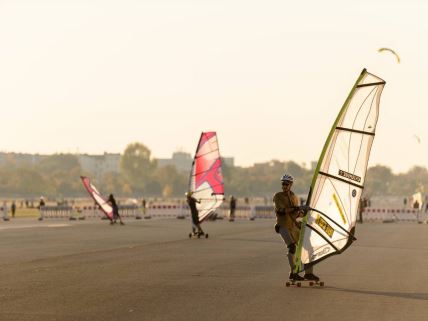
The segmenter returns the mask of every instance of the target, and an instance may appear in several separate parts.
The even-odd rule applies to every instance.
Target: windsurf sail
[[[308,211],[302,221],[301,230],[295,257],[295,272],[301,272],[305,266],[313,265],[332,255],[342,253],[356,238],[354,237],[359,201],[363,190],[369,157],[375,133],[379,110],[380,97],[385,84],[384,80],[368,72],[364,69],[352,89],[338,115],[333,125],[326,141],[314,173],[307,201]]]
[[[193,192],[193,197],[201,202],[196,204],[199,214],[199,221],[201,222],[213,214],[222,203],[224,199],[224,184],[221,166],[222,162],[220,155],[218,142],[216,132],[202,132],[196,151],[190,174],[189,185],[189,191]]]
[[[87,177],[81,176],[82,183],[89,194],[94,200],[101,209],[106,216],[111,220],[113,219],[113,209],[101,195],[95,186],[91,183],[89,178]]]

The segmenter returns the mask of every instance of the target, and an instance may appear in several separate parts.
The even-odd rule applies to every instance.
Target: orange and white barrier
[[[74,220],[76,219],[75,214],[72,207],[70,206],[41,206],[39,210],[40,214],[40,216],[38,220],[51,219],[65,219]]]
[[[122,218],[131,218],[140,219],[142,218],[141,213],[141,208],[136,205],[119,205],[119,213]],[[81,216],[85,218],[94,219],[107,219],[106,215],[105,215],[99,207],[100,206],[83,206],[82,208],[77,211],[81,211]]]
[[[184,218],[190,216],[188,207],[180,204],[155,204],[148,207],[145,212],[144,218],[148,219],[151,218]]]
[[[423,214],[420,210],[416,209],[396,208],[365,208],[363,212],[363,221],[367,220],[368,221],[396,222],[415,222],[420,220]]]

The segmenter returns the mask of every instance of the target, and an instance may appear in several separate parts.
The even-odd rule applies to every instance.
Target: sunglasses
[[[282,186],[288,186],[292,184],[290,183],[288,183],[284,182],[283,181]]]

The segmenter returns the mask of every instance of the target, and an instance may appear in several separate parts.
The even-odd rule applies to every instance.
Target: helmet
[[[193,195],[193,192],[191,191],[189,191],[185,193],[186,194],[184,195],[189,197]]]
[[[292,183],[294,180],[294,179],[291,175],[285,174],[281,177],[281,182],[283,182],[287,181]]]

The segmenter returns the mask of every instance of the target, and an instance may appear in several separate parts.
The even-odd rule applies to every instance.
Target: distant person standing
[[[14,200],[11,205],[11,210],[12,218],[16,217],[15,216],[16,210],[16,204]]]
[[[3,220],[5,221],[9,221],[8,213],[7,202],[5,201],[4,200],[2,208],[3,216]]]
[[[363,223],[363,212],[364,212],[366,207],[368,206],[368,202],[366,198],[362,197],[361,197],[359,201],[359,205],[358,209],[359,219],[358,219],[361,224]]]
[[[39,202],[39,209],[41,210],[42,207],[46,205],[45,204],[44,198],[45,197],[41,196]]]
[[[112,207],[113,213],[113,217],[111,223],[111,224],[115,224],[117,219],[119,219],[121,225],[125,225],[124,224],[119,213],[119,211],[118,206],[114,197],[113,194],[110,194],[108,199],[107,201]]]
[[[44,219],[44,213],[43,208],[45,205],[44,197],[42,196],[41,195],[39,202],[38,208],[40,213],[40,216],[38,220],[41,221]]]
[[[420,204],[419,203],[417,200],[413,203],[413,209],[419,209]]]
[[[146,201],[143,197],[142,202],[142,207],[143,217],[147,216],[146,215]]]
[[[235,220],[236,201],[236,199],[232,194],[230,197],[230,202],[229,204],[230,208],[229,217],[229,221],[232,222]]]

